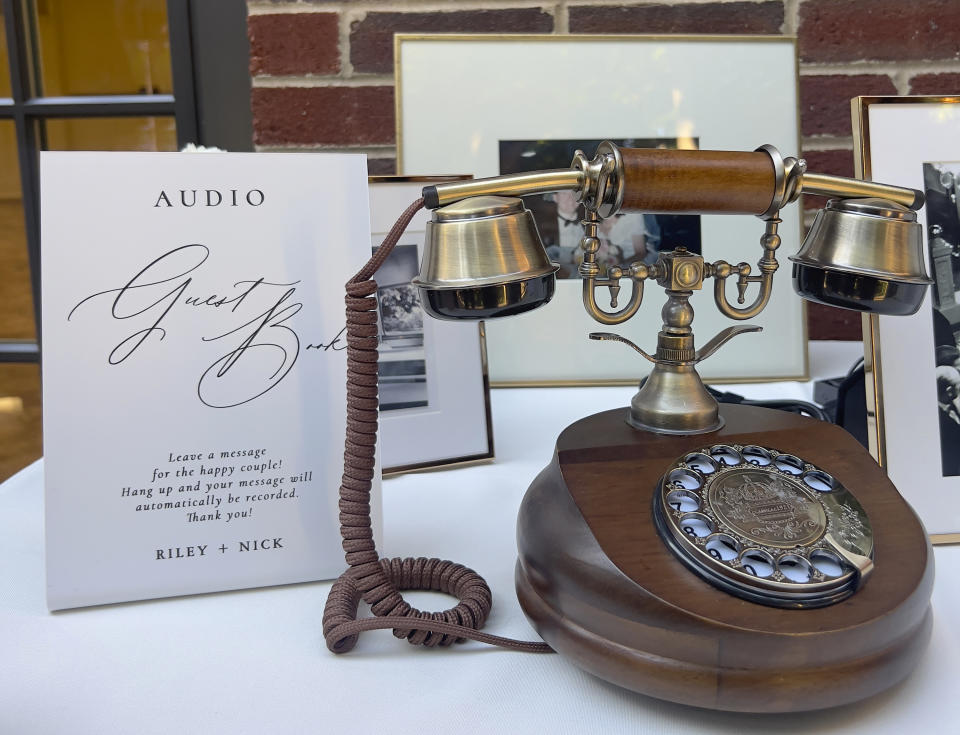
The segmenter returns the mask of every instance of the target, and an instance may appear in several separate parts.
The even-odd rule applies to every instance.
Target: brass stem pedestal
[[[719,430],[723,425],[717,401],[707,390],[695,368],[696,364],[705,359],[736,335],[762,329],[754,326],[730,327],[720,332],[701,350],[695,350],[693,327],[694,310],[688,301],[693,291],[667,289],[668,299],[662,310],[663,326],[659,333],[655,356],[651,356],[627,339],[611,333],[594,333],[589,336],[594,339],[624,342],[654,364],[654,368],[632,400],[627,422],[635,428],[665,434],[700,434]],[[690,260],[702,268],[702,260],[697,256],[689,255]]]
[[[695,368],[698,359],[694,346],[692,324],[694,312],[689,302],[692,291],[667,290],[668,299],[662,310],[663,326],[659,333],[655,366],[642,387],[631,401],[629,423],[636,428],[665,433],[703,433],[719,429],[724,424],[719,415],[719,404],[708,392]]]
[[[693,364],[675,364],[658,362],[653,369],[640,389],[632,399],[627,422],[635,428],[665,434],[699,434],[714,431],[722,427],[723,421],[719,413],[719,404],[707,390]]]

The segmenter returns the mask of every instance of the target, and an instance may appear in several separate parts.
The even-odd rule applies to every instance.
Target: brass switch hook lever
[[[692,363],[696,364],[709,357],[728,341],[739,334],[762,331],[762,327],[749,325],[727,327],[713,337],[703,348],[695,351]],[[629,339],[617,334],[609,332],[593,332],[588,335],[590,339],[601,341],[613,341],[623,343],[636,351],[651,363],[657,363],[657,358],[652,356]]]

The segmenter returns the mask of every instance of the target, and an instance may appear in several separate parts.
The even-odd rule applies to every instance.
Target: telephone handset
[[[819,607],[841,601],[854,593],[872,571],[873,535],[867,514],[852,493],[827,472],[797,456],[766,447],[717,444],[685,454],[665,471],[654,497],[653,511],[660,536],[688,568],[719,588],[753,602],[787,608]]]

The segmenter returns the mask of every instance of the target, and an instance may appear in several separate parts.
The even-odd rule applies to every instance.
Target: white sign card
[[[44,436],[48,607],[52,609],[324,579],[343,570],[337,506],[343,452],[346,356],[343,284],[370,256],[366,158],[355,155],[307,154],[41,153]],[[379,479],[374,483],[374,526],[379,529]]]

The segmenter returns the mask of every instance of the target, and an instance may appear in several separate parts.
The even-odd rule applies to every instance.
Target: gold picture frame
[[[680,141],[696,136],[702,149],[750,150],[768,142],[791,154],[799,150],[796,38],[782,36],[542,35],[397,34],[395,39],[398,169],[402,174],[441,170],[445,165],[482,176],[499,174],[497,147],[501,142],[529,140],[564,141],[665,138]],[[579,285],[573,279],[558,281],[556,296],[547,308],[486,325],[492,386],[507,387],[635,384],[650,366],[625,349],[588,347],[587,334],[597,326],[582,309]],[[780,269],[769,307],[755,321],[766,328],[763,333],[742,338],[740,349],[721,351],[704,364],[705,379],[725,383],[808,379],[806,309],[791,291],[789,267]],[[762,227],[749,217],[702,216],[704,252],[709,259],[757,261]],[[663,295],[651,291],[638,316],[619,327],[623,335],[644,346],[655,343]],[[714,307],[709,288],[693,295],[697,332],[703,341],[730,324]],[[792,206],[784,210],[781,230],[786,254],[799,247],[801,210]],[[641,79],[623,79],[622,69],[641,70]],[[670,65],[670,75],[652,68],[650,59]],[[737,109],[727,103],[734,93],[744,103]]]
[[[864,361],[869,449],[924,521],[934,544],[960,543],[960,474],[949,474],[942,455],[942,430],[935,377],[934,287],[918,313],[910,317],[882,320],[875,315],[863,314]],[[960,96],[860,96],[851,101],[856,176],[867,180],[876,179],[923,190],[934,163],[960,162]],[[929,211],[926,207],[917,214],[929,246]],[[928,381],[916,381],[916,376],[930,369]]]

